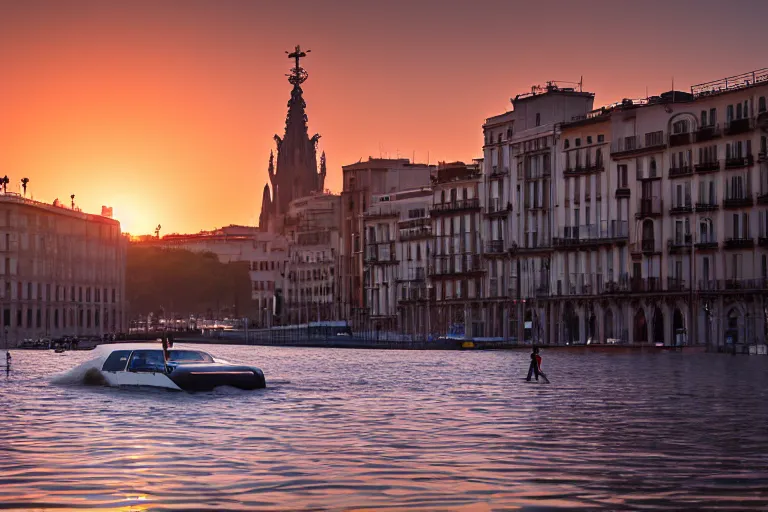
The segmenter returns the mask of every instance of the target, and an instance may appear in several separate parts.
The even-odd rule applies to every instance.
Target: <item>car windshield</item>
[[[142,372],[161,372],[165,371],[165,365],[162,350],[137,350],[134,351],[128,366],[129,371]]]
[[[214,362],[212,357],[208,354],[203,352],[192,350],[169,350],[169,362]]]

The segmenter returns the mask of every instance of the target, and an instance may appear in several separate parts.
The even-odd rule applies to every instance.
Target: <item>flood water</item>
[[[262,367],[269,389],[248,392],[229,389],[194,394],[156,390],[115,389],[51,383],[52,376],[93,356],[87,352],[14,351],[14,370],[0,375],[0,508],[195,509],[342,510],[366,507],[424,510],[680,509],[685,508],[768,509],[768,357],[678,354],[582,354],[543,350],[543,367],[551,381],[550,385],[523,382],[530,356],[525,352],[426,352],[218,346],[201,346],[216,356]]]

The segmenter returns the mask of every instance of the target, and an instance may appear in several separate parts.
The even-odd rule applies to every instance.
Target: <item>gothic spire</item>
[[[259,229],[262,231],[267,231],[272,207],[270,195],[270,189],[268,184],[265,184],[263,192],[263,196],[262,200],[261,211],[259,218]]]

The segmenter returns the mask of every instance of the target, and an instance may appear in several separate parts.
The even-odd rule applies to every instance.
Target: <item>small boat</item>
[[[100,369],[100,373],[107,385],[116,387],[131,386],[146,386],[189,391],[209,391],[219,386],[229,386],[246,390],[252,390],[266,387],[265,377],[261,369],[251,366],[234,364],[218,359],[201,350],[189,348],[174,348],[168,350],[168,361],[164,360],[162,348],[138,348],[128,349],[118,346],[113,347]]]
[[[58,347],[54,349],[55,354],[56,353],[63,353],[65,352],[65,348],[61,347]]]

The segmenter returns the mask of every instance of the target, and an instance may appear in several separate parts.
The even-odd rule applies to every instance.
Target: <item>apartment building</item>
[[[483,223],[481,196],[482,174],[482,163],[478,162],[468,165],[461,162],[440,164],[432,181],[433,199],[430,209],[433,237],[433,246],[429,258],[428,275],[434,290],[434,300],[440,305],[433,310],[434,319],[432,323],[433,329],[442,334],[446,333],[470,338],[485,336],[483,304],[483,285],[485,270],[483,263],[481,230]]]
[[[641,343],[728,345],[765,341],[765,296],[768,292],[768,214],[768,170],[766,162],[768,71],[764,70],[694,86],[690,93],[675,91],[638,101],[626,100],[560,126],[557,139],[558,151],[554,252],[549,297],[553,313],[551,342],[582,342],[615,338]]]
[[[370,159],[342,167],[343,175],[343,190],[341,194],[341,228],[342,244],[340,250],[340,279],[339,288],[345,318],[354,320],[356,327],[370,311],[365,296],[363,278],[364,261],[363,214],[372,203],[374,195],[389,194],[405,190],[429,186],[434,166],[412,163],[407,159],[376,159]]]
[[[428,214],[433,192],[427,187],[390,194],[375,195],[373,202],[363,215],[365,239],[364,260],[364,281],[366,301],[370,308],[370,318],[377,330],[392,331],[399,330],[416,335],[423,335],[427,326],[426,309],[419,306],[428,298],[426,284],[427,261],[430,249],[429,239],[431,232]]]
[[[84,213],[74,206],[66,209],[56,200],[53,205],[31,200],[14,193],[2,193],[0,197],[0,250],[5,255],[0,261],[0,293],[4,331],[4,342],[13,346],[28,338],[55,337],[65,335],[88,336],[127,331],[127,321],[125,317],[125,268],[126,240],[121,234],[119,222],[107,216]]]
[[[289,242],[288,253],[288,261],[282,294],[284,298],[282,324],[299,324],[311,321],[326,321],[339,319],[341,314],[341,305],[338,288],[339,248],[341,244],[340,232],[341,196],[328,193],[318,193],[313,195],[293,200],[289,205],[284,227]]]
[[[492,336],[524,340],[546,340],[554,326],[549,302],[545,300],[550,294],[552,247],[554,228],[555,189],[553,185],[552,172],[557,153],[556,139],[562,124],[584,116],[593,109],[594,94],[549,81],[545,87],[533,87],[530,93],[521,94],[512,99],[513,111],[487,119],[484,125],[484,193],[486,220],[484,235],[488,241],[486,255],[489,292],[497,296],[488,298]]]

